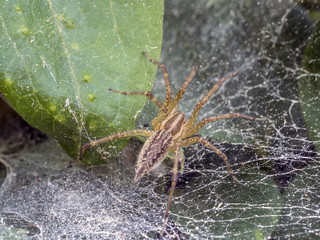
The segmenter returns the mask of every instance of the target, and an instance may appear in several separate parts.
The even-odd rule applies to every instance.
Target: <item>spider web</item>
[[[314,25],[307,12],[302,6],[291,1],[261,1],[248,4],[248,1],[166,1],[164,21],[164,43],[161,61],[167,66],[174,93],[178,90],[194,65],[200,65],[200,71],[188,88],[180,104],[180,108],[188,117],[195,105],[220,78],[237,70],[239,74],[226,82],[201,110],[198,119],[233,112],[237,112],[256,117],[267,117],[269,121],[250,121],[242,119],[224,120],[206,125],[200,133],[227,155],[235,176],[242,182],[243,186],[236,184],[228,174],[223,161],[208,149],[198,144],[185,148],[185,169],[180,175],[170,212],[167,230],[169,239],[266,239],[315,238],[320,236],[320,186],[320,172],[318,147],[320,141],[312,138],[301,108],[301,76],[312,74],[301,67],[304,51],[313,31]],[[9,166],[9,173],[0,191],[1,219],[0,232],[14,239],[58,239],[154,239],[160,229],[170,186],[170,175],[171,163],[169,159],[153,173],[145,177],[137,184],[133,184],[134,166],[140,144],[133,140],[116,161],[104,166],[97,166],[86,169],[77,167],[67,168],[69,159],[52,140],[39,145],[34,149],[16,154],[1,155],[0,159]],[[136,128],[144,128],[143,123],[149,123],[158,112],[152,103],[148,103],[141,116]],[[165,95],[163,79],[160,70],[152,92],[162,101]],[[318,97],[309,101],[319,101]],[[311,121],[319,121],[319,116]],[[319,105],[313,111],[318,111]]]

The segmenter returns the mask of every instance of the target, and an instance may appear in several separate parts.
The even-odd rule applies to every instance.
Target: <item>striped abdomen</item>
[[[138,181],[143,175],[156,167],[164,160],[168,153],[170,148],[175,140],[179,138],[183,134],[183,129],[182,127],[185,121],[185,115],[177,111],[175,114],[167,119],[161,123],[161,130],[155,132],[145,143],[139,155],[136,172],[135,176],[134,181]]]
[[[137,165],[136,174],[134,180],[135,182],[139,180],[143,175],[159,165],[163,161],[167,155],[170,147],[173,142],[173,137],[170,131],[166,130],[167,129],[163,129],[156,132],[150,137],[148,139],[145,143],[139,155]]]

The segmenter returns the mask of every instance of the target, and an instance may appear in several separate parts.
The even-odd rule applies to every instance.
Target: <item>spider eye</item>
[[[144,123],[143,127],[144,126],[145,127],[149,127],[149,123]]]

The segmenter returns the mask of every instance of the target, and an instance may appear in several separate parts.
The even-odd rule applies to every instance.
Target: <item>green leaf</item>
[[[57,140],[67,153],[73,158],[77,157],[83,143],[104,137],[121,130],[132,129],[139,114],[147,99],[143,96],[126,96],[108,91],[108,87],[122,91],[150,91],[156,72],[156,66],[150,63],[142,54],[144,50],[154,59],[159,58],[161,46],[162,32],[163,2],[158,0],[148,1],[136,1],[132,0],[128,2],[118,1],[41,1],[35,3],[31,1],[8,1],[3,3],[0,10],[1,45],[0,68],[0,91],[20,115],[33,126],[41,130]],[[116,146],[123,146],[126,140],[110,143]],[[120,149],[108,148],[108,152],[115,153]]]
[[[303,61],[303,67],[307,70],[309,74],[301,73],[301,77],[299,80],[299,89],[301,104],[304,120],[310,136],[315,143],[314,143],[318,151],[320,150],[320,142],[319,144],[320,136],[319,134],[320,130],[320,123],[319,119],[320,113],[320,98],[319,94],[320,84],[320,79],[319,75],[320,71],[320,63],[319,59],[320,51],[320,21],[317,21],[311,40],[308,45],[306,49]]]

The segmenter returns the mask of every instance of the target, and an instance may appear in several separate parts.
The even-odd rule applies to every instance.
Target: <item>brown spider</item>
[[[83,157],[84,153],[87,148],[119,138],[123,137],[140,136],[145,136],[149,137],[145,143],[139,155],[134,180],[136,182],[142,177],[160,164],[165,159],[169,152],[174,152],[175,154],[172,172],[172,181],[169,198],[168,200],[162,228],[160,235],[163,236],[170,207],[178,176],[178,165],[181,163],[180,148],[199,142],[209,148],[221,157],[224,161],[231,176],[237,183],[241,184],[239,180],[233,175],[227,158],[225,154],[215,147],[210,142],[199,136],[194,136],[202,126],[209,122],[236,117],[240,117],[252,120],[266,120],[263,118],[255,118],[238,113],[231,113],[223,115],[209,117],[202,120],[195,124],[199,112],[202,107],[208,100],[218,89],[224,81],[234,76],[237,72],[221,79],[206,95],[195,107],[190,119],[186,119],[185,114],[178,111],[178,103],[185,91],[188,85],[198,70],[198,66],[194,67],[192,71],[173,100],[171,97],[172,93],[166,68],[163,64],[153,60],[145,53],[143,53],[150,62],[160,67],[163,73],[166,89],[166,98],[163,104],[157,100],[157,98],[148,92],[122,92],[111,89],[108,90],[121,94],[128,95],[145,95],[159,107],[159,112],[157,117],[153,119],[152,124],[155,130],[132,130],[121,132],[115,134],[83,145],[80,155],[80,161]]]

